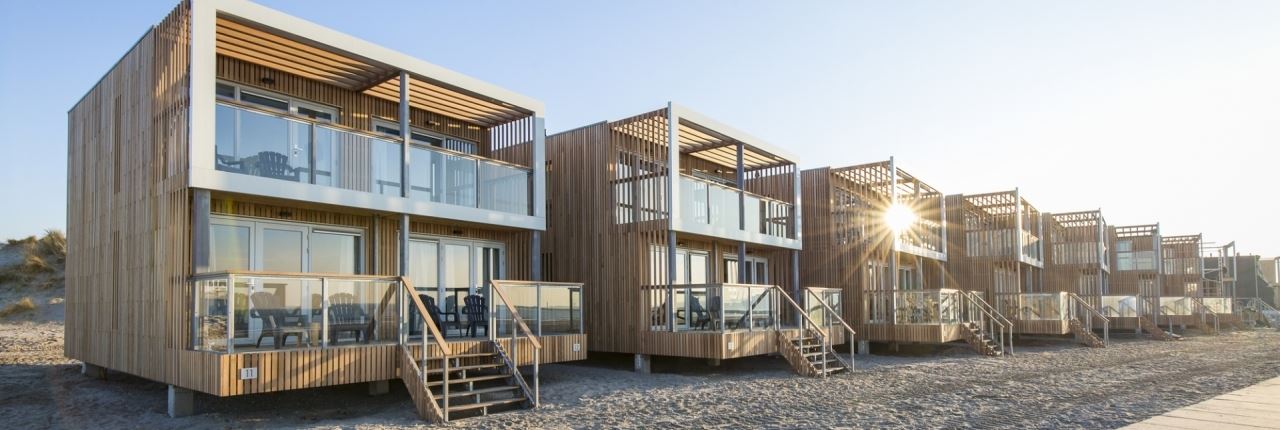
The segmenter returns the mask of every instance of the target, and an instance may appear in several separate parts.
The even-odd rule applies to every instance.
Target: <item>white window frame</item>
[[[436,132],[423,129],[418,127],[410,126],[411,138],[412,143],[417,146],[454,152],[473,156],[478,154],[479,148],[479,143],[469,140],[455,137]],[[377,131],[378,127],[383,127],[400,131],[400,126],[399,122],[380,117],[372,117],[371,131],[384,136],[400,138],[401,136],[394,135]],[[465,143],[471,146],[472,152],[459,151],[447,148],[446,145],[449,140]],[[440,140],[438,146],[431,142],[427,142],[417,139],[412,139],[412,134],[417,134]]]
[[[234,93],[232,99],[235,103],[248,104],[261,109],[280,111],[276,109],[243,101],[241,97],[242,92],[246,91],[257,96],[276,100],[287,104],[289,109],[285,113],[312,121],[323,123],[336,123],[341,109],[337,107],[319,103],[313,101],[289,96],[271,91],[224,80],[218,80],[216,84],[233,87]],[[331,119],[313,118],[298,112],[299,106],[305,108],[330,114]],[[216,96],[221,99],[226,100],[224,96]]]
[[[228,225],[240,227],[249,227],[251,231],[249,247],[250,251],[249,271],[262,271],[262,256],[261,231],[264,227],[275,225],[302,229],[305,231],[302,267],[304,273],[310,273],[310,236],[317,232],[332,234],[347,234],[357,237],[359,245],[356,257],[356,268],[357,274],[367,274],[367,260],[365,256],[368,237],[363,229],[343,226],[273,219],[220,214],[210,214],[210,235],[214,225]],[[215,254],[210,248],[211,265]]]

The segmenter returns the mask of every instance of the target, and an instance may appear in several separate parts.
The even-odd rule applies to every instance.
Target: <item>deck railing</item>
[[[937,289],[933,290],[876,290],[864,292],[865,308],[869,310],[866,322],[876,324],[921,325],[956,324],[962,323],[962,291],[953,289]]]
[[[1094,331],[1095,324],[1095,320],[1101,323],[1103,327],[1103,344],[1109,344],[1109,333],[1110,319],[1103,313],[1075,293],[1066,293],[1069,299],[1068,312],[1071,319],[1080,320],[1085,330]]]
[[[1246,298],[1235,299],[1232,308],[1232,312],[1240,315],[1243,321],[1256,321],[1260,317],[1266,319],[1270,325],[1278,325],[1272,321],[1280,321],[1280,311],[1261,299],[1256,297]],[[1247,316],[1246,313],[1253,313]]]
[[[1000,313],[1012,319],[1034,321],[1068,321],[1069,299],[1064,291],[1057,293],[1002,293],[995,296],[996,306]]]
[[[1187,297],[1192,305],[1193,311],[1200,316],[1200,323],[1202,329],[1208,326],[1211,320],[1214,334],[1220,332],[1220,320],[1219,313],[1207,305],[1201,298],[1193,297]],[[1215,300],[1215,305],[1219,302]]]
[[[491,342],[512,372],[513,378],[521,387],[532,407],[538,407],[540,400],[540,352],[543,347],[537,334],[526,325],[515,304],[509,299],[504,291],[507,285],[515,285],[515,281],[499,281],[495,280],[489,284],[494,298],[490,305],[490,314],[495,321],[499,317],[499,313],[505,311],[512,324],[509,339],[510,355],[505,351],[497,341],[499,335],[496,330],[491,330],[489,334]],[[531,390],[518,368],[521,337],[526,340],[531,351],[533,376],[533,386]],[[540,290],[541,284],[533,284]]]
[[[421,349],[417,368],[420,385],[425,392],[420,394],[427,397],[432,408],[431,412],[437,420],[447,422],[449,418],[451,358],[452,350],[439,328],[431,318],[426,306],[418,295],[409,278],[405,277],[400,277],[404,295],[417,311],[419,316],[418,321],[407,321],[408,324],[420,323],[422,327],[422,332],[430,335],[421,336]],[[428,369],[427,365],[431,342],[440,350],[441,371],[442,403],[437,406],[430,392],[428,382]],[[407,338],[401,337],[401,347],[406,354],[409,350]]]
[[[402,281],[398,277],[225,271],[195,275],[191,279],[192,349],[226,353],[263,351],[296,348],[324,348],[381,343],[395,343],[399,337],[400,323],[398,293]]]
[[[780,323],[778,290],[770,285],[744,284],[685,284],[672,286],[660,285],[643,286],[641,295],[645,308],[649,310],[649,330],[666,331],[691,331],[770,330]]]
[[[1108,318],[1137,318],[1141,313],[1139,296],[1135,295],[1111,295],[1100,297],[1100,305],[1099,312]]]
[[[803,300],[805,312],[811,320],[817,325],[825,328],[828,334],[834,330],[845,330],[847,336],[845,340],[851,347],[850,352],[855,341],[856,332],[842,316],[842,290],[833,288],[806,287]],[[848,368],[853,369],[853,363],[845,363],[838,357]]]
[[[699,178],[683,174],[678,177],[680,205],[680,219],[685,224],[701,224],[733,231],[742,231],[784,238],[794,238],[794,222],[795,212],[792,204],[766,197]],[[739,196],[742,196],[742,224],[739,220]]]
[[[220,101],[216,108],[216,170],[391,196],[401,196],[403,183],[401,143],[398,139],[301,119],[293,116]],[[532,170],[526,167],[434,146],[414,145],[410,148],[410,180],[409,199],[525,215],[532,214]]]
[[[1001,345],[1005,354],[1013,354],[1013,333],[1014,325],[994,307],[989,304],[979,293],[971,291],[960,291],[957,295],[962,322],[975,324],[993,340]]]

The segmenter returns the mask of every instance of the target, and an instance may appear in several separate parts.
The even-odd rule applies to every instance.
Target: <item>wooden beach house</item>
[[[1062,305],[1059,313],[1066,315],[1071,330],[1077,340],[1090,346],[1104,346],[1110,332],[1110,319],[1101,313],[1101,300],[1108,290],[1108,284],[1111,271],[1109,252],[1111,246],[1107,232],[1107,224],[1100,210],[1041,214],[1044,227],[1044,294],[1057,295]],[[1091,335],[1100,331],[1102,339]]]
[[[853,334],[837,313],[842,297],[838,290],[800,288],[798,264],[802,244],[800,180],[794,157],[779,148],[681,105],[672,104],[620,120],[601,122],[548,136],[550,222],[546,242],[550,253],[544,263],[554,278],[587,283],[583,303],[591,351],[634,354],[637,371],[648,372],[652,356],[700,358],[712,361],[779,353],[802,375],[824,375],[850,366],[830,349],[849,340]]]
[[[859,350],[866,353],[871,342],[889,344],[943,344],[956,341],[969,341],[980,353],[996,355],[1003,352],[1001,339],[1009,339],[990,323],[999,316],[983,311],[981,298],[966,290],[949,286],[947,264],[949,258],[947,204],[943,194],[917,177],[901,169],[891,160],[846,167],[827,167],[802,171],[804,251],[801,256],[801,281],[803,285],[837,288],[847,297],[843,310],[858,331]]]
[[[585,359],[588,343],[582,314],[583,284],[544,282],[541,241],[547,223],[543,107],[540,101],[253,3],[239,0],[184,1],[142,37],[68,113],[68,243],[65,355],[83,361],[86,373],[123,372],[169,385],[169,414],[191,414],[193,392],[231,396],[367,382],[372,392],[386,392],[389,380],[404,382],[421,416],[436,421],[538,403],[538,364]]]

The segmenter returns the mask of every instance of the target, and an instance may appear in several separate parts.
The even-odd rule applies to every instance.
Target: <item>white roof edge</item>
[[[545,116],[545,105],[539,100],[419,59],[312,22],[245,0],[213,0],[217,12],[230,15],[304,38],[416,74],[428,77],[473,92],[494,98],[534,112],[536,116]]]
[[[728,125],[696,111],[674,102],[669,102],[671,108],[675,111],[677,118],[683,118],[715,131],[776,156],[781,157],[798,165],[798,158],[792,153],[736,128]]]

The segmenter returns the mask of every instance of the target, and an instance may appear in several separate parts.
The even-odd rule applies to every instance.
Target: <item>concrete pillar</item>
[[[643,374],[651,374],[651,357],[646,354],[634,354],[634,368],[635,372]]]
[[[192,415],[194,411],[194,393],[190,390],[178,387],[173,385],[169,385],[168,389],[167,412],[169,416],[174,418]]]
[[[102,367],[87,363],[82,363],[82,374],[89,377],[99,379],[106,379],[106,369]]]
[[[389,389],[390,385],[388,380],[380,380],[368,382],[368,391],[370,396],[374,396],[383,395],[389,393]]]
[[[856,341],[856,353],[859,355],[868,355],[870,351],[870,345],[869,341],[864,340]]]

